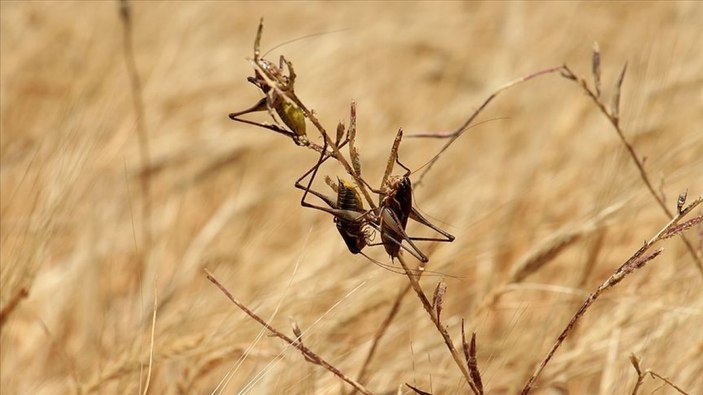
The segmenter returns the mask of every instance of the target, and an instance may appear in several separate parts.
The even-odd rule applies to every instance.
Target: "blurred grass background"
[[[491,91],[514,78],[565,62],[580,75],[590,76],[591,43],[600,42],[605,95],[610,94],[622,64],[629,62],[621,103],[622,127],[672,208],[680,191],[703,194],[703,28],[703,7],[697,2],[627,3],[368,3],[154,2],[133,4],[135,57],[142,82],[152,167],[141,168],[116,2],[1,2],[1,160],[2,268],[0,306],[6,307],[24,288],[29,292],[3,325],[0,382],[3,394],[135,393],[145,381],[154,288],[159,296],[150,393],[209,393],[227,376],[224,393],[336,393],[345,388],[336,378],[272,337],[231,305],[200,271],[206,266],[242,301],[288,334],[292,318],[306,331],[304,343],[353,378],[357,374],[373,336],[406,279],[349,254],[327,214],[301,208],[292,182],[316,161],[315,155],[272,133],[230,121],[226,114],[250,106],[261,96],[246,80],[258,18],[265,17],[263,50],[308,34],[329,33],[296,41],[271,52],[270,60],[284,53],[298,71],[297,93],[329,129],[348,116],[350,100],[358,102],[358,144],[367,178],[379,180],[395,132],[447,131],[459,126]],[[443,318],[457,340],[462,316],[478,335],[479,361],[487,393],[512,394],[520,388],[586,295],[667,221],[646,190],[633,163],[604,117],[573,84],[552,74],[503,93],[479,118],[490,121],[471,130],[448,150],[414,194],[419,209],[458,238],[453,244],[422,245],[431,258],[429,269],[448,276]],[[662,256],[599,299],[545,371],[535,394],[629,394],[637,377],[627,357],[634,351],[645,365],[693,393],[703,393],[703,278],[680,241],[672,238]],[[465,393],[460,374],[416,299],[407,298],[374,359],[367,388],[389,394],[406,382],[437,393]],[[573,243],[540,270],[519,283],[507,284],[512,269],[537,247],[566,234],[576,235]],[[139,178],[148,172],[151,184],[153,240],[148,257],[142,257]],[[444,142],[405,139],[400,158],[413,169],[423,165]],[[701,229],[688,233],[701,255]],[[430,293],[439,277],[428,276],[422,281]],[[648,379],[642,394],[661,385]],[[385,260],[383,249],[375,248],[372,256]],[[329,165],[325,174],[342,174]]]

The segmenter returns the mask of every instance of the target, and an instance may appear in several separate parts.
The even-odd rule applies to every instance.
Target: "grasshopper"
[[[294,92],[294,86],[296,75],[291,62],[281,54],[278,65],[262,57],[260,53],[260,43],[263,30],[263,19],[261,19],[258,28],[254,46],[254,76],[246,79],[262,91],[264,97],[251,107],[241,111],[230,113],[229,118],[235,121],[262,127],[289,136],[297,145],[310,145],[306,133],[305,112],[295,103],[301,103]],[[239,117],[251,112],[267,111],[274,120],[274,124],[256,122]],[[281,122],[288,128],[281,126]]]
[[[427,219],[413,206],[412,195],[412,183],[410,179],[411,170],[401,163],[398,156],[398,149],[404,132],[400,128],[391,149],[384,176],[381,183],[382,187],[379,191],[369,187],[373,192],[379,194],[380,200],[377,216],[383,246],[387,253],[393,258],[397,257],[402,247],[423,263],[430,259],[415,245],[413,241],[427,241],[452,242],[455,237],[433,224]],[[439,233],[443,237],[422,237],[408,236],[405,231],[409,218]],[[395,162],[406,171],[401,177],[391,175]],[[411,248],[406,248],[402,245],[402,241],[407,241]]]
[[[323,211],[333,215],[337,229],[351,252],[358,255],[365,246],[383,245],[387,253],[393,258],[398,257],[401,248],[405,250],[423,263],[429,262],[428,257],[415,245],[414,241],[431,241],[450,242],[454,240],[454,236],[439,228],[422,216],[412,203],[412,184],[410,180],[411,171],[398,160],[398,150],[402,135],[402,128],[395,139],[381,185],[381,189],[375,190],[364,181],[368,188],[379,195],[379,206],[365,210],[360,194],[352,183],[338,178],[338,184],[327,181],[337,194],[336,200],[310,188],[320,166],[332,155],[326,154],[327,140],[316,164],[296,181],[295,187],[304,191],[301,201],[302,206]],[[440,233],[443,237],[416,237],[407,235],[405,230],[409,218]],[[306,201],[308,194],[316,196],[326,203],[328,207],[315,205]],[[391,176],[395,162],[407,171],[401,176]],[[373,243],[375,232],[381,233],[381,243]],[[306,186],[301,182],[309,175],[311,175]],[[350,143],[351,157],[357,154]],[[352,161],[358,164],[358,158]],[[404,245],[403,241],[407,242],[409,247]]]
[[[248,109],[228,114],[232,120],[265,128],[290,137],[296,144],[313,148],[321,154],[317,163],[296,181],[295,187],[304,191],[301,201],[301,206],[320,210],[332,214],[337,228],[348,248],[354,254],[358,254],[367,246],[382,245],[392,258],[398,257],[402,248],[424,263],[429,259],[415,246],[414,241],[436,241],[451,242],[455,237],[433,225],[412,206],[412,184],[409,178],[412,172],[398,160],[398,150],[402,134],[400,129],[393,145],[380,190],[374,190],[361,176],[361,167],[358,152],[354,146],[355,124],[355,109],[352,103],[352,117],[347,137],[342,141],[344,130],[342,124],[338,129],[334,152],[327,149],[330,145],[329,137],[323,132],[324,147],[309,141],[306,132],[306,112],[294,89],[296,75],[291,62],[281,55],[277,65],[261,56],[260,47],[263,25],[263,18],[259,24],[254,45],[254,76],[246,79],[264,93],[264,97]],[[355,180],[357,185],[339,178],[337,183],[327,182],[337,194],[336,200],[310,188],[321,165],[331,156],[340,161],[338,149],[348,143],[353,168],[346,167]],[[410,237],[404,232],[409,218],[439,232],[443,238]],[[244,119],[242,115],[267,110],[275,123],[262,123]],[[375,205],[365,192],[370,209],[365,209],[358,187],[363,190],[362,183],[379,196],[379,207]],[[403,176],[390,176],[395,162],[407,171]],[[306,199],[310,193],[325,202],[327,207],[310,203]],[[371,243],[377,231],[381,233],[381,243]],[[303,186],[303,180],[309,176],[308,184]],[[410,247],[403,245],[404,240]]]
[[[335,224],[346,245],[351,253],[357,254],[373,240],[375,233],[370,225],[373,212],[365,210],[361,196],[355,186],[350,182],[339,178],[337,184],[328,181],[329,186],[338,194],[336,200],[310,188],[317,174],[319,168],[332,154],[327,152],[328,144],[326,138],[318,162],[295,182],[295,187],[304,191],[301,201],[303,207],[311,208],[326,212],[333,215]],[[315,205],[306,201],[308,193],[316,196],[326,203],[328,207]],[[302,180],[311,175],[307,185],[303,185]],[[347,139],[337,146],[341,147],[351,139]],[[353,143],[350,143],[350,152],[354,152]],[[341,133],[338,133],[338,141],[341,137]]]

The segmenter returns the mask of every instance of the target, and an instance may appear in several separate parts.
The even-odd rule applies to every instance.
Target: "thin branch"
[[[637,395],[638,392],[644,380],[645,376],[641,370],[640,365],[640,360],[634,353],[630,355],[630,359],[631,363],[637,374],[637,380],[631,394],[633,395]]]
[[[150,341],[150,346],[148,367],[146,380],[144,388],[142,395],[147,395],[150,383],[153,365],[154,346],[156,318],[158,302],[157,294],[157,290],[156,279],[154,282],[154,295],[153,306],[152,323]]]
[[[140,166],[141,170],[150,168],[150,152],[148,134],[145,123],[145,116],[142,87],[135,60],[133,45],[133,34],[131,8],[128,0],[120,0],[119,6],[120,16],[123,28],[123,52],[125,64],[128,72],[130,83],[130,89],[136,121],[136,130],[138,141]],[[140,182],[142,198],[142,240],[143,256],[148,258],[151,245],[151,199],[150,176],[148,172],[140,178]]]
[[[668,379],[649,369],[642,371],[640,365],[640,359],[635,355],[631,353],[630,360],[633,366],[636,371],[638,377],[634,387],[631,393],[633,395],[637,395],[637,394],[645,379],[648,374],[654,379],[660,379],[665,383],[670,386],[683,395],[689,395],[686,391],[682,389]]]
[[[689,229],[698,224],[703,223],[703,215],[699,215],[683,223],[677,225],[668,230],[661,238],[669,238],[681,233]]]
[[[462,329],[461,327],[462,342],[464,354],[470,374],[479,391],[479,395],[483,395],[483,386],[476,355],[477,351],[476,340],[476,336],[475,331],[472,335],[470,343],[466,341],[464,323],[464,319],[462,319]]]
[[[229,300],[245,313],[265,328],[273,335],[281,339],[293,347],[299,350],[303,355],[305,359],[323,367],[353,387],[358,391],[364,394],[373,394],[368,389],[344,374],[338,369],[323,359],[296,339],[292,339],[270,325],[240,302],[215,278],[213,274],[206,269],[204,269],[208,280],[218,287],[225,295]]]
[[[444,133],[436,135],[430,135],[426,134],[420,135],[416,135],[413,137],[424,137],[445,138],[449,139],[438,153],[426,166],[414,184],[420,185],[425,176],[439,158],[439,156],[447,150],[451,144],[461,136],[476,118],[495,97],[505,90],[522,83],[543,75],[561,71],[562,66],[545,69],[522,77],[505,84],[492,92],[458,129],[448,134]]]
[[[647,371],[653,378],[657,378],[663,381],[670,386],[683,395],[689,395],[688,393],[679,387],[668,379],[660,375],[655,372],[648,369]]]
[[[615,86],[615,90],[612,98],[610,115],[613,119],[616,124],[619,124],[620,114],[620,107],[621,89],[624,78],[627,68],[627,63],[625,63],[617,81]]]
[[[420,300],[423,307],[430,317],[435,326],[442,337],[452,357],[462,373],[474,394],[478,395],[480,393],[473,381],[466,365],[462,360],[462,354],[456,348],[446,328],[442,324],[437,316],[432,304],[427,297],[421,287],[418,281],[418,277],[408,266],[404,260],[403,255],[399,254],[397,258],[405,272],[410,282],[410,284]]]
[[[422,390],[407,383],[404,384],[409,388],[415,393],[419,395],[433,395],[429,392],[427,392]]]
[[[597,97],[600,97],[601,91],[601,57],[599,45],[597,42],[594,42],[592,50],[592,76],[593,74],[594,85]]]
[[[556,341],[544,359],[540,362],[535,371],[526,384],[521,392],[522,395],[526,395],[531,391],[532,387],[543,370],[563,342],[573,330],[579,319],[584,315],[586,311],[604,291],[620,282],[625,277],[643,266],[657,256],[664,250],[660,248],[646,255],[645,254],[650,248],[663,239],[669,230],[673,227],[686,215],[703,201],[703,196],[699,196],[694,202],[684,209],[675,217],[671,220],[653,237],[648,241],[624,263],[614,271],[614,273],[599,286],[594,292],[589,295],[582,305],[559,335]]]
[[[409,283],[398,295],[395,300],[386,317],[377,331],[364,361],[357,377],[357,381],[364,382],[366,378],[371,361],[375,355],[375,353],[382,338],[384,337],[392,322],[395,318],[400,310],[401,303],[408,294],[411,289],[412,289]]]
[[[599,99],[598,95],[589,88],[585,79],[577,75],[566,65],[564,65],[562,74],[565,78],[574,82],[588,95],[601,112],[608,120],[611,124],[616,132],[621,142],[625,147],[637,169],[642,180],[649,192],[669,219],[674,218],[674,214],[666,205],[662,197],[657,194],[653,185],[644,167],[644,163],[638,156],[632,145],[626,138],[619,122],[619,93],[626,70],[626,64],[623,69],[616,84],[616,96],[611,107],[616,113],[609,112],[604,103]],[[693,259],[698,270],[703,276],[703,263],[690,242],[684,235],[680,236]]]

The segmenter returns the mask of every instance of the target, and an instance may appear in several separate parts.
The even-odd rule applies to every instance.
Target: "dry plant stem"
[[[366,379],[368,368],[374,356],[380,342],[386,333],[392,322],[395,318],[400,309],[401,304],[404,299],[409,293],[411,289],[410,283],[398,294],[395,300],[385,319],[379,328],[375,335],[371,346],[359,372],[357,380],[358,381],[363,383]]]
[[[415,393],[419,395],[433,395],[429,392],[427,392],[420,389],[407,383],[405,383],[405,387],[406,386],[412,390]],[[400,388],[398,392],[399,394],[401,393]]]
[[[616,132],[620,140],[627,150],[631,158],[638,170],[640,177],[650,193],[667,216],[670,219],[674,218],[674,214],[666,205],[663,198],[656,192],[641,160],[640,160],[633,147],[626,138],[620,126],[618,114],[611,114],[595,92],[589,88],[586,80],[573,73],[566,64],[562,68],[564,77],[576,83],[590,98],[611,124]],[[703,274],[703,263],[690,242],[684,235],[680,236],[694,260],[694,263],[702,276]],[[622,84],[625,68],[618,79],[618,87]],[[619,104],[614,104],[614,109],[618,108]],[[618,97],[620,92],[615,92]],[[619,103],[619,99],[614,102]]]
[[[595,41],[593,45],[592,68],[592,73],[594,80],[594,85],[597,97],[600,97],[601,91],[601,60],[599,44]]]
[[[678,224],[674,227],[670,228],[661,238],[667,238],[672,237],[693,227],[699,224],[703,223],[703,214],[693,218],[683,223]]]
[[[392,306],[383,322],[376,333],[371,346],[363,363],[358,376],[357,381],[361,382],[365,381],[368,369],[382,338],[384,337],[393,320],[394,320],[398,313],[402,302],[409,293],[412,288],[410,284],[407,284],[401,292],[397,296]],[[415,272],[418,273],[418,279],[424,272],[424,264],[419,264]]]
[[[554,67],[539,71],[514,80],[498,88],[486,98],[483,102],[457,130],[447,135],[445,134],[434,137],[449,138],[449,141],[444,145],[435,158],[431,160],[422,172],[414,184],[416,185],[420,185],[425,176],[429,171],[442,153],[447,150],[450,145],[463,134],[475,119],[495,97],[497,97],[501,92],[519,84],[543,75],[557,72],[562,70],[562,66]],[[427,135],[423,135],[423,137],[430,137]]]
[[[479,395],[483,395],[484,391],[476,356],[477,349],[476,344],[476,336],[475,331],[472,335],[470,343],[466,342],[464,319],[462,319],[461,336],[462,334],[462,342],[464,354],[471,377],[479,392]]]
[[[493,307],[504,294],[509,291],[508,287],[512,284],[517,284],[522,282],[528,277],[542,269],[575,243],[587,235],[601,228],[603,221],[619,209],[620,205],[613,205],[603,210],[594,218],[586,222],[576,225],[569,225],[554,233],[541,242],[537,244],[529,251],[512,265],[510,276],[499,286],[495,287],[483,298],[483,302],[474,310],[473,317],[479,317],[484,313],[485,309]]]
[[[240,302],[234,298],[232,294],[206,269],[204,269],[208,280],[217,286],[227,297],[234,304],[245,313],[269,331],[273,335],[281,339],[290,345],[298,349],[303,355],[305,359],[323,367],[341,379],[349,384],[362,394],[371,394],[373,393],[359,383],[348,377],[335,367],[323,359],[308,348],[298,341],[290,338],[270,325]]]
[[[637,373],[638,377],[634,387],[631,394],[633,395],[637,395],[642,384],[643,384],[644,380],[648,374],[654,379],[657,378],[661,380],[673,388],[681,394],[685,395],[689,395],[686,391],[682,389],[668,379],[656,373],[649,369],[642,371],[639,364],[639,358],[632,354],[630,358],[631,362]]]
[[[474,394],[478,395],[480,392],[472,380],[467,367],[464,361],[462,361],[462,354],[456,348],[447,330],[440,321],[432,305],[419,284],[418,278],[408,266],[405,262],[402,254],[399,254],[397,258],[405,272],[410,282],[411,286],[416,293],[422,304],[444,341],[452,357],[462,373]]]
[[[142,395],[147,395],[150,383],[153,365],[154,346],[156,318],[158,302],[157,295],[157,285],[155,280],[154,283],[154,297],[153,306],[152,323],[150,341],[150,346],[148,367],[146,381]]]
[[[320,132],[323,138],[328,140],[329,144],[336,156],[335,157],[345,169],[353,178],[357,186],[362,192],[370,207],[375,211],[377,208],[365,186],[365,184],[358,173],[355,170],[347,161],[341,153],[338,146],[331,139],[324,128],[314,114],[309,110],[299,101],[297,103],[306,115]]]
[[[650,370],[647,370],[647,374],[648,372],[653,378],[657,378],[663,381],[670,386],[676,390],[680,393],[684,395],[689,395],[688,393],[666,378]]]
[[[605,290],[617,284],[626,276],[643,266],[662,252],[661,248],[647,255],[644,254],[665,236],[669,229],[676,225],[676,223],[703,201],[703,196],[700,196],[685,209],[672,219],[653,237],[648,241],[624,263],[604,282],[592,293],[588,297],[563,330],[546,356],[540,363],[521,392],[522,395],[528,394],[544,368],[549,362],[557,350],[566,338],[571,333],[579,319],[584,315],[587,310]]]
[[[123,48],[124,58],[130,81],[130,88],[136,120],[136,129],[138,140],[140,164],[140,169],[148,169],[150,166],[150,152],[148,139],[148,135],[145,124],[144,107],[141,82],[139,76],[133,51],[132,25],[131,10],[128,0],[120,0],[120,17],[123,27]],[[150,177],[148,171],[140,178],[140,182],[142,197],[142,240],[143,256],[148,258],[151,244],[151,204]]]

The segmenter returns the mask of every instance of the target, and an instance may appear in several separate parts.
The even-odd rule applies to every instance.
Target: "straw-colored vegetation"
[[[699,222],[685,231],[688,248],[680,236],[669,238],[617,270],[670,221],[656,198],[675,216],[679,193],[688,190],[688,204],[703,193],[703,106],[702,5],[691,3],[529,3],[253,3],[234,2],[136,3],[131,6],[133,57],[141,84],[144,118],[137,123],[119,5],[109,2],[1,2],[1,251],[0,306],[2,318],[0,386],[4,394],[125,393],[348,393],[353,389],[322,366],[317,356],[373,393],[411,392],[410,386],[437,394],[470,392],[468,382],[404,275],[383,270],[362,256],[349,254],[328,214],[300,207],[301,192],[292,183],[320,157],[277,133],[228,120],[227,114],[253,105],[262,95],[245,79],[252,74],[253,41],[260,16],[266,18],[262,51],[289,40],[320,33],[273,50],[268,59],[285,54],[297,71],[296,93],[331,132],[340,120],[348,123],[350,100],[357,102],[357,142],[365,178],[377,188],[397,129],[402,126],[407,134],[455,130],[495,89],[517,78],[565,63],[592,88],[591,53],[593,42],[600,43],[602,100],[608,107],[623,64],[629,64],[621,91],[619,127],[654,189],[649,191],[635,161],[610,121],[578,84],[554,72],[503,91],[479,116],[474,127],[457,139],[432,167],[414,193],[416,208],[457,239],[452,243],[417,243],[430,260],[420,283],[430,299],[440,279],[441,321],[462,356],[461,323],[476,336],[476,361],[486,394],[519,393],[589,294],[598,295],[538,377],[531,391],[544,394],[703,393],[703,273],[700,267],[703,231]],[[447,140],[405,138],[399,150],[403,163],[415,170],[432,158]],[[240,302],[292,340],[302,333],[303,346],[316,354],[302,354],[243,313],[209,280],[205,268]],[[400,293],[406,293],[362,376],[360,371],[379,330]],[[321,176],[347,176],[338,162],[322,165],[315,189],[333,195]],[[391,263],[382,246],[363,250],[383,263]],[[308,121],[308,137],[321,146],[319,135]],[[408,233],[432,234],[410,222]],[[265,112],[248,117],[269,122]],[[702,215],[697,207],[685,219]]]

